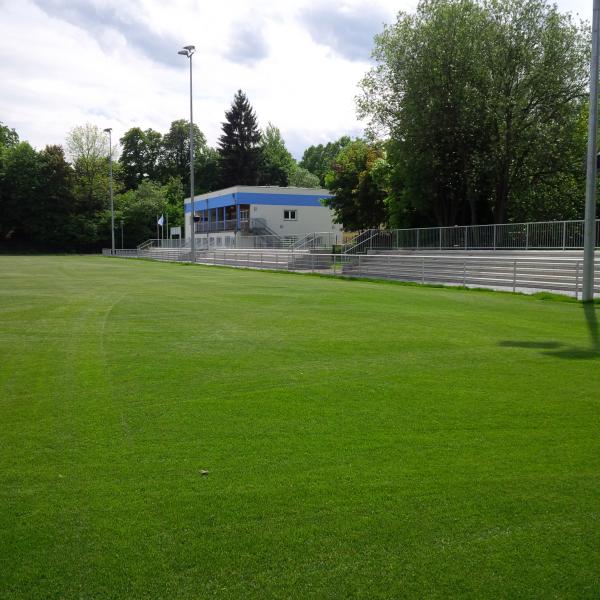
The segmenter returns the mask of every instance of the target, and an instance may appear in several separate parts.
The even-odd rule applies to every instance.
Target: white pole
[[[189,77],[190,99],[190,129],[189,133],[190,157],[190,201],[191,205],[190,222],[190,229],[191,237],[190,242],[191,262],[195,262],[195,226],[194,217],[195,209],[194,186],[194,155],[193,132],[193,112],[192,79],[192,57],[196,48],[192,45],[188,45],[178,52],[178,54],[185,56],[189,59]],[[185,211],[184,216],[185,219]]]
[[[190,138],[189,142],[190,148],[190,185],[191,211],[191,258],[192,262],[195,262],[195,223],[194,219],[195,209],[194,174],[194,150],[193,127],[193,111],[192,88],[192,56],[193,52],[190,51],[189,55],[190,77]]]
[[[585,215],[583,280],[582,301],[588,302],[593,300],[594,290],[594,259],[596,242],[595,238],[596,200],[597,152],[598,108],[598,77],[600,38],[600,0],[593,1],[592,50],[590,76],[590,92],[588,138]]]
[[[114,212],[113,189],[113,184],[112,161],[112,141],[111,136],[112,128],[107,128],[103,131],[108,133],[109,139],[109,181],[110,197],[111,219],[111,254],[114,255],[115,253],[115,236],[114,232],[115,228],[114,221]]]

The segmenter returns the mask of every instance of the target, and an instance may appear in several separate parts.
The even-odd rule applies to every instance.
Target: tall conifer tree
[[[218,149],[220,156],[220,180],[222,188],[237,185],[256,185],[259,179],[260,171],[260,144],[261,135],[258,128],[256,116],[246,96],[242,91],[238,89],[230,110],[225,113],[226,120],[222,125],[223,133],[219,140]]]

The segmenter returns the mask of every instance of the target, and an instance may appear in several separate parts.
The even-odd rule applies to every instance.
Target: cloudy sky
[[[359,135],[363,129],[355,114],[354,98],[359,80],[368,69],[373,35],[381,30],[384,22],[391,23],[399,10],[413,11],[417,0],[200,0],[0,0],[0,121],[16,129],[20,136],[39,148],[50,143],[63,143],[66,133],[75,125],[91,122],[103,128],[111,125],[117,138],[131,127],[154,128],[164,133],[173,119],[189,117],[187,59],[176,53],[181,46],[194,43],[194,118],[212,145],[216,144],[224,114],[237,88],[246,91],[263,128],[269,120],[280,128],[290,150],[299,158],[308,145],[326,142],[344,134]],[[593,0],[558,0],[559,9],[589,17]]]

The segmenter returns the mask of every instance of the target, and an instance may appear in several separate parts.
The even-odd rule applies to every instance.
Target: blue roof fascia
[[[208,205],[209,209],[220,208],[227,206],[233,206],[237,204],[272,205],[285,206],[322,206],[321,199],[333,197],[328,194],[323,195],[289,194],[276,194],[241,192],[236,195],[233,193],[215,197],[208,199]],[[207,201],[200,199],[195,199],[195,210],[197,211],[206,209]],[[191,213],[191,203],[185,203],[185,213]]]
[[[321,199],[332,197],[331,195],[318,195],[296,194],[268,194],[243,192],[238,194],[238,199],[239,203],[266,205],[297,206],[322,206]]]
[[[209,209],[220,208],[228,206],[234,206],[236,203],[235,194],[231,193],[211,198],[208,201],[208,205]],[[205,210],[207,206],[207,201],[204,199],[200,199],[196,198],[194,201],[194,206],[196,211]],[[185,212],[186,214],[191,212],[191,203],[185,203]]]

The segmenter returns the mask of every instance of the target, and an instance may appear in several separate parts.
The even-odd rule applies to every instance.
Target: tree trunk
[[[470,225],[477,225],[477,199],[471,192],[468,196],[468,202],[470,210]]]
[[[512,113],[508,109],[505,114],[505,127],[503,155],[499,167],[498,178],[496,188],[496,194],[494,216],[495,223],[506,223],[509,194],[510,178],[510,164],[512,149]]]
[[[494,212],[494,222],[499,224],[506,222],[506,212],[508,193],[507,183],[504,177],[503,169],[496,187],[496,194]]]

